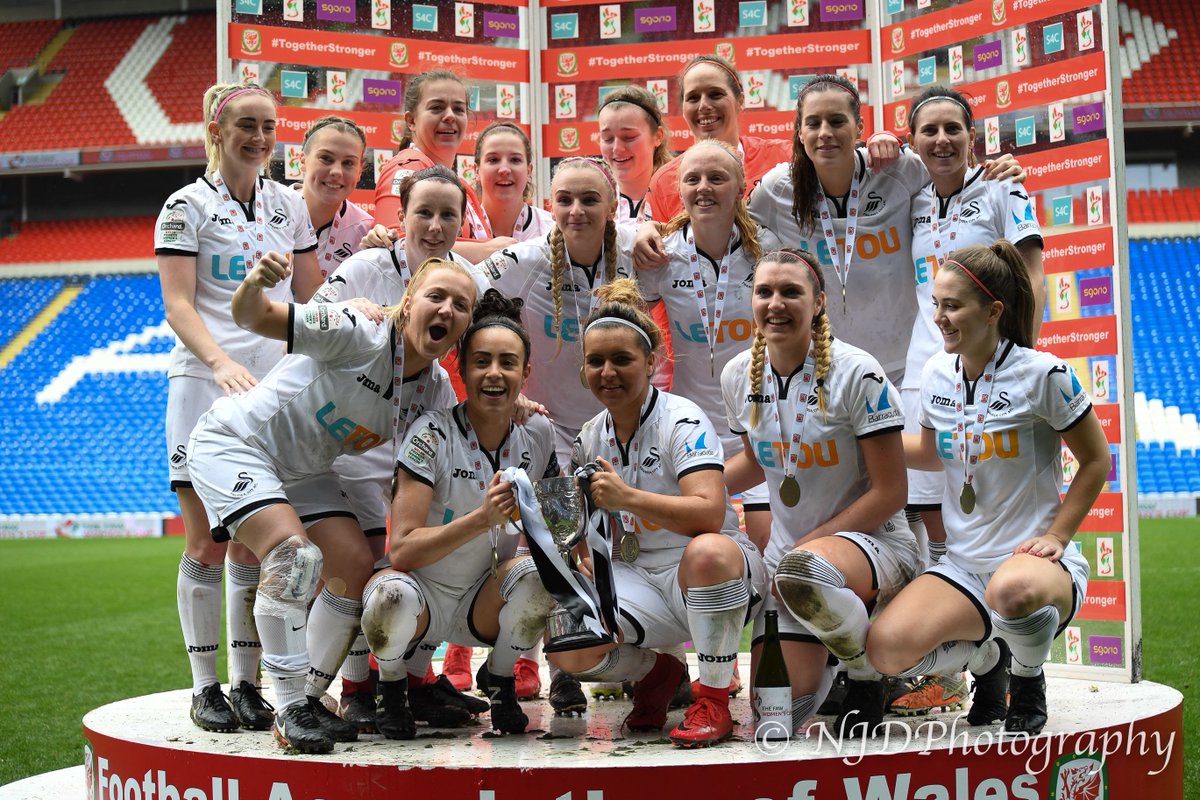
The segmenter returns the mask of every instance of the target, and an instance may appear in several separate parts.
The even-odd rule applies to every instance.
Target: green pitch
[[[81,716],[92,708],[122,698],[190,686],[175,604],[175,578],[182,540],[0,541],[0,640],[3,644],[4,675],[0,685],[0,785],[27,776],[82,763]],[[1145,678],[1178,688],[1185,694],[1184,723],[1185,797],[1200,797],[1200,689],[1196,685],[1195,653],[1200,652],[1200,627],[1195,624],[1195,587],[1200,585],[1200,560],[1193,555],[1200,542],[1200,523],[1195,520],[1142,520],[1141,551]]]

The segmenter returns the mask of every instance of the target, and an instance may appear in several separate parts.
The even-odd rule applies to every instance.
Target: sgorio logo
[[[573,152],[580,149],[580,136],[578,128],[572,126],[568,126],[561,129],[559,133],[559,143],[562,149],[566,152]]]
[[[241,39],[242,49],[245,54],[256,54],[261,51],[262,43],[262,38],[260,32],[256,29],[248,28],[242,31]]]
[[[408,48],[406,43],[402,42],[392,42],[389,47],[389,61],[392,66],[403,67],[408,65]]]
[[[557,58],[557,75],[560,77],[572,77],[578,74],[579,65],[576,54],[572,52],[565,52],[559,54]]]

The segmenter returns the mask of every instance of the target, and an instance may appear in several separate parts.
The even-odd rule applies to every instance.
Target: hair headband
[[[320,120],[310,127],[304,135],[302,144],[306,145],[313,135],[322,128],[338,124],[341,124],[351,128],[356,136],[366,145],[365,136],[360,127],[355,123],[347,118],[331,116]]]
[[[560,169],[563,164],[581,163],[589,165],[599,171],[615,194],[617,192],[615,180],[605,167],[598,161],[592,158],[580,156],[564,158],[559,165]]]
[[[969,122],[973,120],[973,117],[969,107],[965,101],[954,95],[934,95],[921,100],[911,107],[909,113],[909,120],[914,119],[919,108],[929,102],[938,101],[950,101],[959,105],[964,111]]]
[[[810,91],[814,90],[819,86],[827,86],[834,87],[843,91],[850,95],[855,101],[859,101],[859,96],[856,91],[840,83],[830,80],[815,80],[806,85],[799,93],[798,99],[802,98]]]
[[[972,271],[959,261],[948,259],[944,263],[954,265],[958,267],[970,277],[979,287],[982,291],[994,301],[998,301],[998,299],[978,278]]]
[[[777,263],[803,263],[815,280],[818,291],[821,291],[822,283],[821,277],[816,271],[812,264],[805,258],[789,250],[777,250],[766,254],[760,258],[758,263],[776,262]]]
[[[264,88],[257,86],[245,86],[236,89],[230,92],[223,98],[219,102],[213,117],[213,121],[219,121],[220,114],[225,106],[231,99],[247,92],[256,91],[261,92],[271,97],[270,93]]]
[[[718,149],[733,158],[744,171],[742,159],[735,150],[728,145],[721,141],[716,139],[699,139],[693,143],[692,148],[699,147],[706,147]]]
[[[586,325],[584,333],[596,326],[602,324],[617,324],[625,326],[637,332],[647,345],[650,350],[653,352],[654,346],[649,337],[642,327],[628,320],[619,317],[611,316],[604,316],[596,319]]]
[[[736,87],[739,93],[743,92],[743,86],[740,78],[730,65],[723,60],[717,57],[710,58],[701,58],[695,61],[681,72],[680,77],[681,83],[683,77],[693,68],[702,64],[712,65],[727,73],[733,80]]]

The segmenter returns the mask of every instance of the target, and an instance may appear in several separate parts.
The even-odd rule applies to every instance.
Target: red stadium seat
[[[130,259],[153,258],[153,245],[154,217],[140,216],[135,217],[27,222],[19,225],[17,235],[0,240],[0,264],[54,261],[82,261],[106,259]]]

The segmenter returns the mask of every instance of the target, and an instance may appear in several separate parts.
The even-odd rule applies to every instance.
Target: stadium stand
[[[72,302],[3,368],[0,401],[6,408],[0,426],[0,514],[131,512],[169,512],[177,509],[166,483],[162,437],[166,392],[166,354],[173,342],[164,320],[156,275],[120,275],[94,278],[86,282]],[[63,289],[63,280],[0,279],[0,303],[21,309],[21,317],[29,317],[43,306],[40,300]]]
[[[192,143],[201,142],[199,99],[215,73],[215,18],[211,15],[148,17],[79,22],[65,27],[66,40],[45,68],[46,76],[60,79],[56,85],[45,87],[46,95],[12,108],[0,124],[0,153],[73,148]],[[25,34],[19,59],[26,67],[48,42],[58,25],[39,27],[39,35]]]
[[[0,264],[119,259],[153,258],[153,228],[155,217],[115,217],[75,220],[58,220],[36,221],[20,224],[18,235],[0,239]]]
[[[1122,83],[1124,101],[1132,103],[1195,103],[1200,95],[1200,77],[1195,68],[1200,51],[1200,31],[1195,24],[1195,8],[1192,3],[1175,0],[1129,0],[1118,5],[1118,18],[1123,48]]]
[[[50,41],[54,34],[60,27],[60,22],[56,20],[39,20],[35,21],[0,23],[0,38],[4,43],[4,50],[0,60],[0,72],[15,68],[31,66],[34,59]]]

